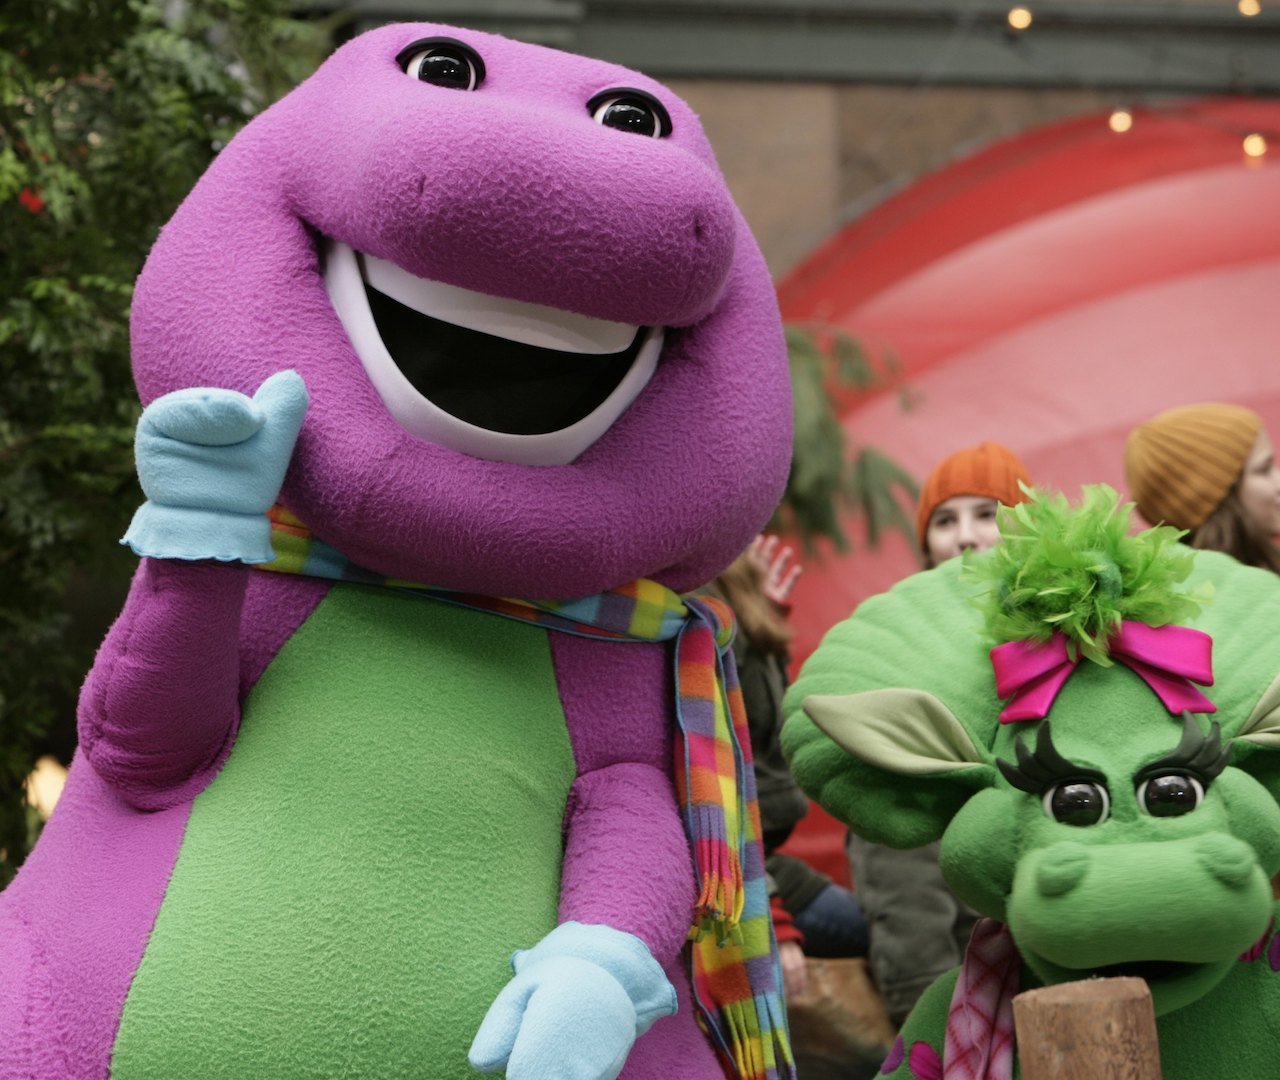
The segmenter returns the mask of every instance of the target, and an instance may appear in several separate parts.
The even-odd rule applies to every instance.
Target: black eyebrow
[[[1037,733],[1034,753],[1028,751],[1021,734],[1015,736],[1016,767],[999,758],[996,763],[1006,780],[1016,788],[1037,795],[1042,793],[1055,784],[1070,780],[1095,782],[1105,786],[1107,782],[1105,774],[1097,770],[1076,764],[1063,757],[1053,745],[1049,721],[1044,719]]]
[[[1183,732],[1178,746],[1169,754],[1142,767],[1134,778],[1135,785],[1149,779],[1172,772],[1189,772],[1195,775],[1206,785],[1220,774],[1227,767],[1231,754],[1231,745],[1222,746],[1219,722],[1212,722],[1208,735],[1201,732],[1197,722],[1189,711],[1183,710]]]

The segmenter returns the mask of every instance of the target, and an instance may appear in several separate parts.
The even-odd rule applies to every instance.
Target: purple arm
[[[608,925],[639,937],[664,967],[679,954],[691,924],[695,893],[691,858],[671,779],[673,678],[669,650],[664,646],[606,643],[560,634],[552,635],[552,653],[578,770],[566,815],[566,841],[559,920]]]
[[[238,726],[241,700],[271,657],[317,603],[328,584],[253,572],[241,564],[142,559],[123,611],[107,635],[82,690],[79,708],[79,745],[97,772],[133,806],[150,810],[166,808],[192,798],[213,778],[228,752]]]
[[[78,718],[80,745],[97,772],[134,805],[144,809],[161,809],[191,797],[208,782],[224,755],[239,719],[239,625],[250,570],[243,565],[142,559],[123,611],[107,635],[82,690]]]

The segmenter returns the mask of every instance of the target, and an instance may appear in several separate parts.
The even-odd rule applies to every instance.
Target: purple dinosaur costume
[[[691,855],[673,785],[673,679],[670,644],[596,641],[422,599],[308,564],[264,574],[266,510],[374,575],[493,596],[585,598],[645,577],[677,591],[706,582],[744,548],[774,507],[787,473],[791,423],[785,356],[771,281],[691,110],[658,83],[616,66],[465,30],[402,24],[361,35],[231,141],[162,233],[140,279],[133,314],[134,370],[146,409],[138,433],[139,471],[149,498],[125,539],[145,558],[81,694],[79,751],[56,815],[0,904],[0,1077],[457,1076],[505,1069],[510,1077],[712,1078],[724,1070],[695,1016],[683,952],[696,900]]]

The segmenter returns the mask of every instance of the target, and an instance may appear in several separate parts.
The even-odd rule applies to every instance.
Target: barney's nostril
[[[1232,837],[1224,835],[1208,835],[1199,838],[1196,845],[1196,855],[1202,866],[1222,884],[1232,889],[1240,889],[1250,882],[1256,865],[1252,852],[1248,845]]]
[[[714,223],[704,209],[695,209],[693,213],[693,234],[696,244],[704,244],[714,239],[715,231]]]
[[[1088,851],[1081,845],[1065,843],[1056,846],[1045,854],[1036,870],[1036,884],[1041,894],[1046,897],[1055,897],[1067,894],[1079,885],[1085,876],[1088,866]]]

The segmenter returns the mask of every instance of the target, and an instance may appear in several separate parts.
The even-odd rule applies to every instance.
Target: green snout
[[[1098,844],[1066,840],[1026,853],[1016,869],[1008,910],[1010,927],[1028,964],[1047,984],[1082,978],[1095,973],[1141,975],[1151,984],[1157,1014],[1171,1011],[1199,998],[1221,979],[1235,961],[1265,931],[1272,912],[1271,888],[1251,846],[1222,831],[1146,843]]]

